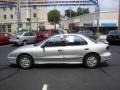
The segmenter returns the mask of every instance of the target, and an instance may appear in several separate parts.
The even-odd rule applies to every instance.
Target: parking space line
[[[44,84],[42,90],[47,90],[48,85],[46,84]]]

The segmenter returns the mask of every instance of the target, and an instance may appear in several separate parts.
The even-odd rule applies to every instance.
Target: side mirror
[[[41,46],[41,48],[45,48],[45,44]]]

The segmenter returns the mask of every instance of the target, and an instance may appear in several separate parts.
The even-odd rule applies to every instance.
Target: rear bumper
[[[101,62],[108,61],[106,60],[111,60],[112,58],[112,54],[109,52],[107,52],[101,55]]]
[[[16,44],[21,45],[22,43],[22,41],[18,40],[15,39],[15,40],[10,39],[10,43],[12,44]]]

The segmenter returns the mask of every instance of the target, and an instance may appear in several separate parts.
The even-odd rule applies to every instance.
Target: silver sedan
[[[93,68],[97,66],[102,62],[103,62],[112,58],[111,54],[109,51],[109,45],[105,43],[101,42],[98,42],[87,37],[79,34],[59,34],[61,35],[56,35],[49,38],[39,43],[32,45],[24,46],[19,48],[15,50],[10,53],[9,53],[8,57],[8,61],[11,63],[16,64],[22,68],[25,69],[31,68],[34,64],[83,64],[87,67],[89,68]]]

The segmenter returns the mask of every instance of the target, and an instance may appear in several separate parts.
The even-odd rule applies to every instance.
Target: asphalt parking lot
[[[110,47],[110,51],[112,54],[112,60],[108,61],[105,63],[101,64],[98,68],[94,69],[87,69],[85,68],[81,65],[35,65],[34,68],[27,70],[22,70],[15,66],[11,66],[7,61],[7,54],[18,47],[16,47],[11,45],[8,45],[4,46],[0,46],[0,90],[119,90],[120,86],[120,45],[111,45]]]

